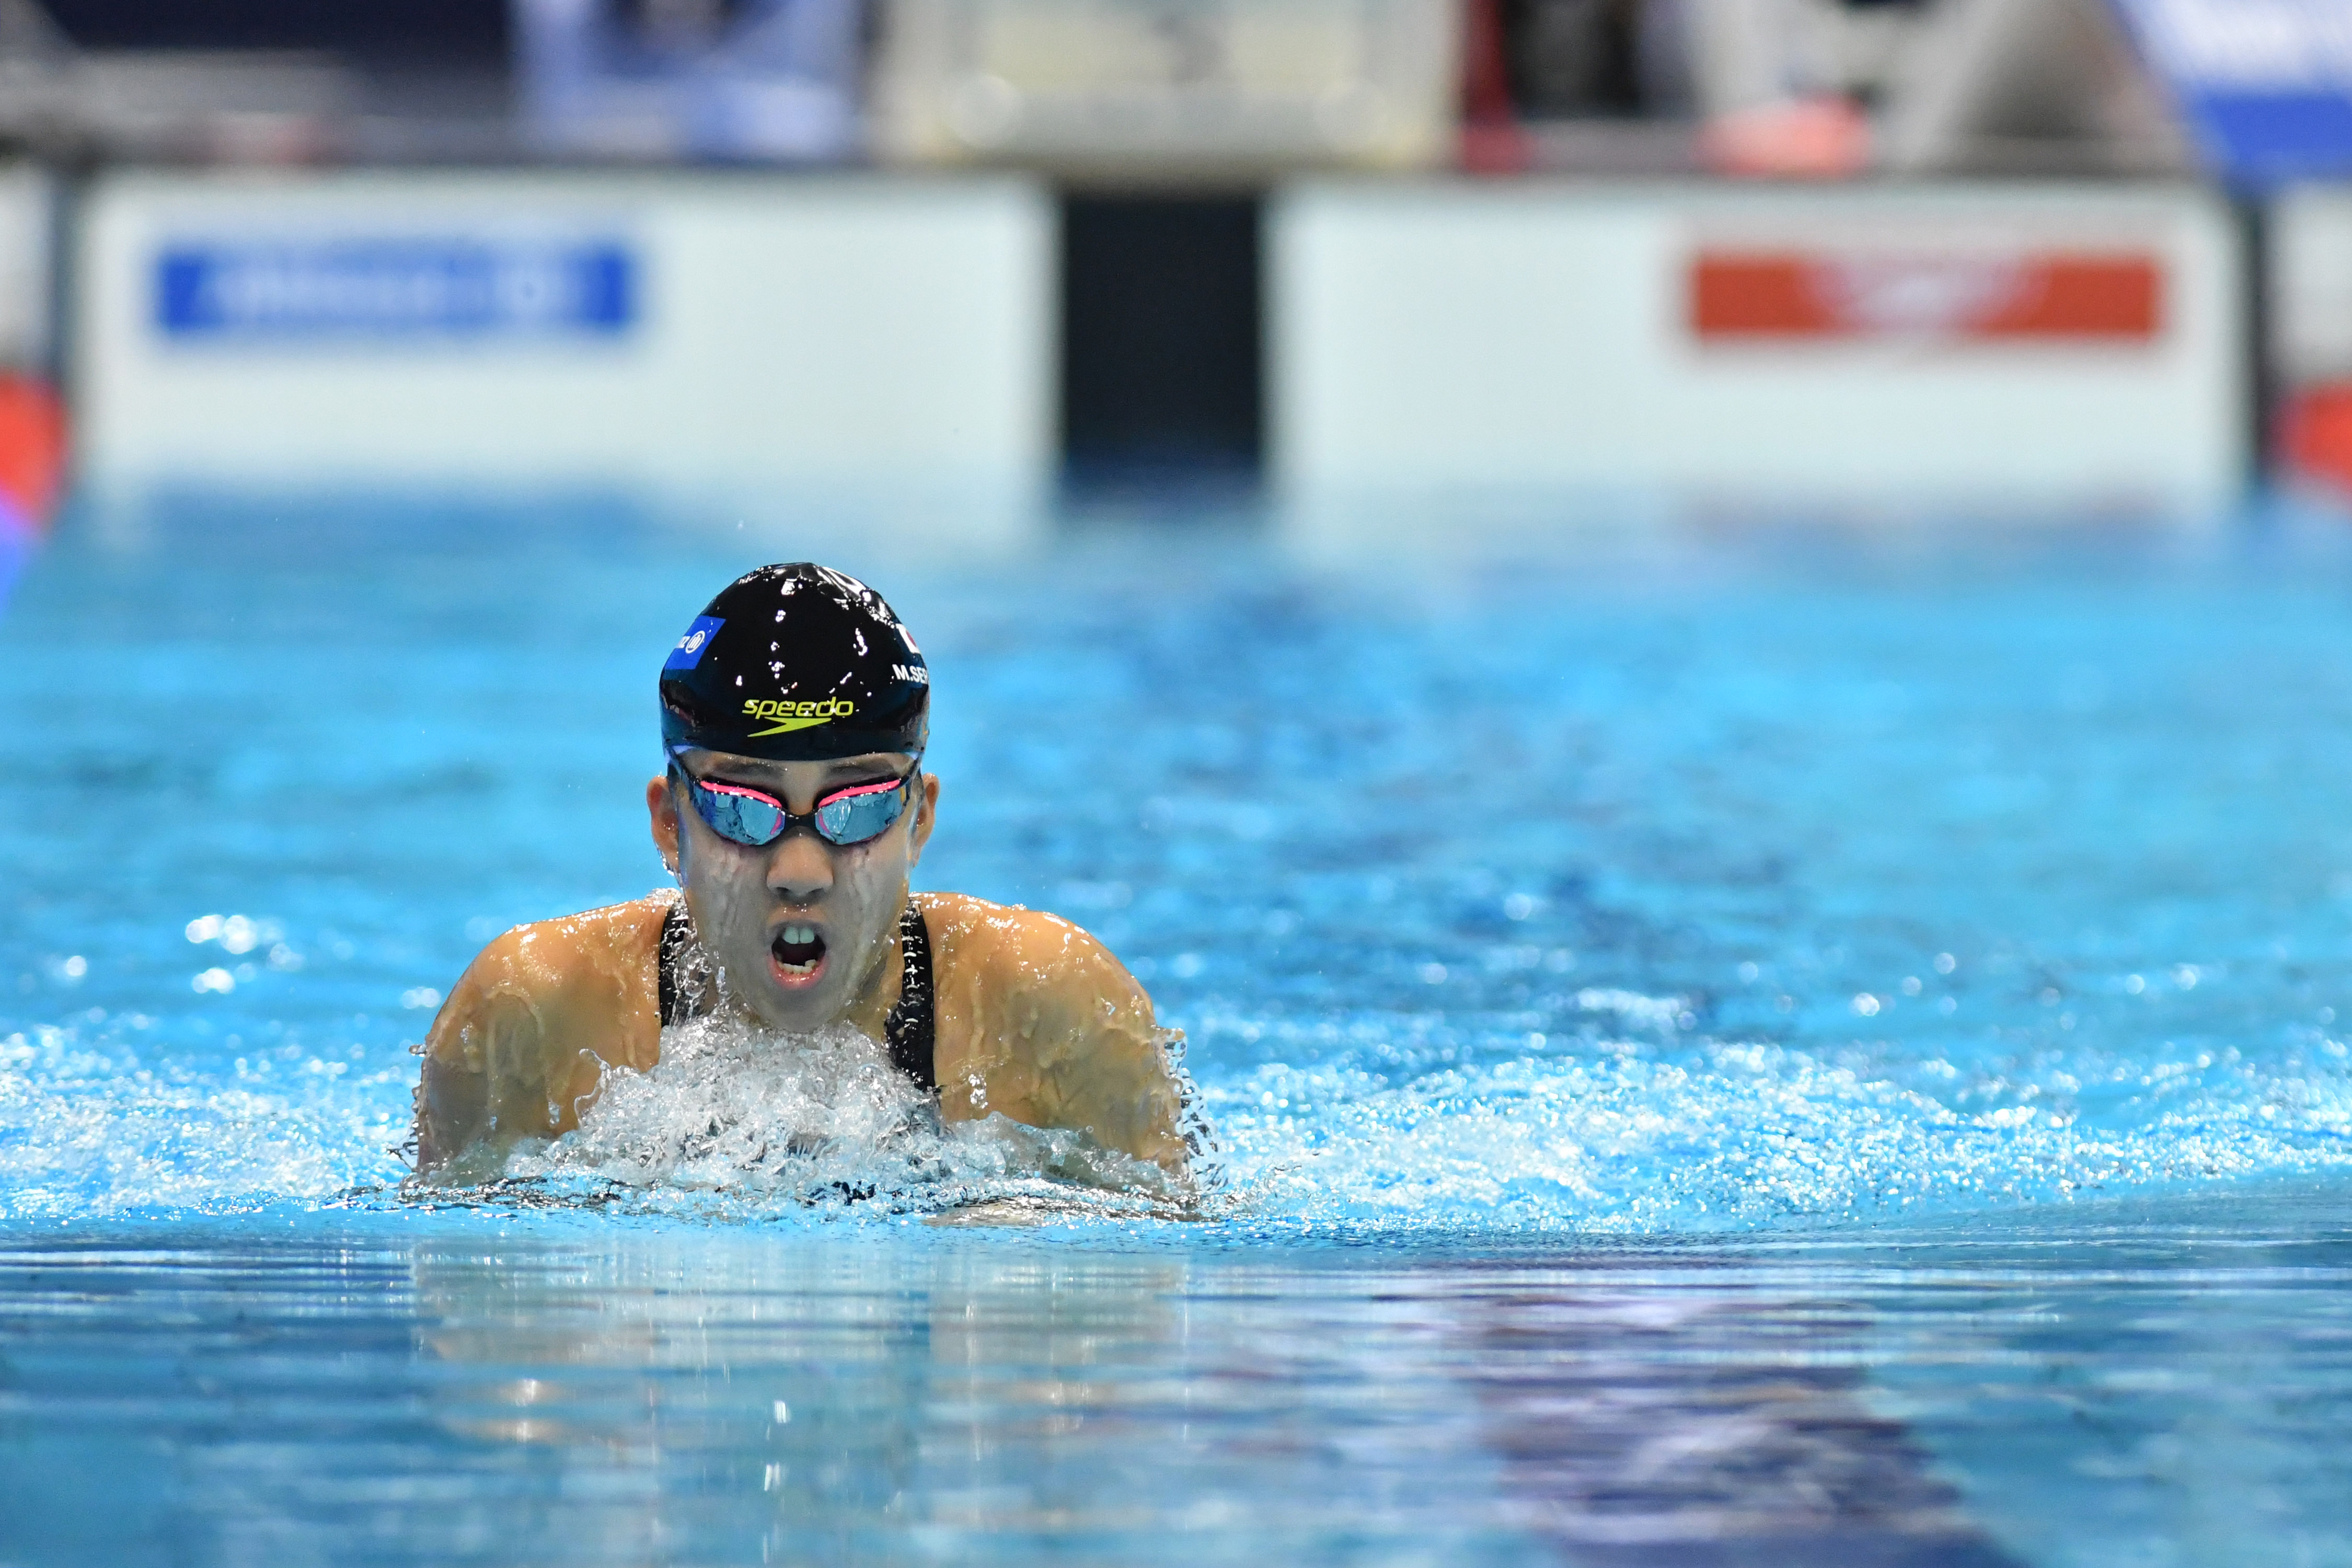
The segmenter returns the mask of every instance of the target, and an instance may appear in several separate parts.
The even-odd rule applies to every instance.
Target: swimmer
[[[909,878],[935,826],[940,782],[920,767],[929,731],[929,675],[918,647],[883,598],[856,579],[811,563],[763,566],[731,584],[691,623],[658,678],[666,771],[645,787],[653,839],[677,886],[630,902],[514,929],[488,944],[453,989],[427,1035],[416,1101],[417,1172],[448,1181],[495,1173],[516,1142],[555,1138],[577,1127],[610,1069],[651,1070],[662,1056],[662,1026],[716,1015],[776,1032],[806,1033],[847,1024],[875,1041],[952,1123],[998,1113],[1033,1127],[1081,1130],[1101,1143],[1181,1175],[1188,1159],[1180,1097],[1147,994],[1099,942],[1060,918],[951,893],[910,894]]]

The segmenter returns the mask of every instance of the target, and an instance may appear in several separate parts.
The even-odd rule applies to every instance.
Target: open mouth
[[[788,986],[813,984],[822,972],[826,949],[824,936],[813,926],[789,922],[777,931],[771,944],[772,967],[777,978]]]

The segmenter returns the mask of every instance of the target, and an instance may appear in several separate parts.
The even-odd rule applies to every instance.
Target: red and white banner
[[[2156,341],[2165,326],[2166,275],[2162,258],[2146,251],[1993,253],[1737,249],[1700,249],[1689,268],[1689,325],[1704,343],[1800,340],[2023,341],[2144,344]]]

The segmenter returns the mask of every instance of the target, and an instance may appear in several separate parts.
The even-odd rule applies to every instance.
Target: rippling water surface
[[[2352,1010],[2352,549],[2324,531],[1909,540],[1743,535],[1645,548],[1461,549],[1333,566],[1214,526],[1076,533],[1028,557],[975,563],[804,533],[681,532],[608,511],[194,503],[79,520],[22,572],[0,626],[0,1561],[1004,1561],[2352,1563],[2347,1226]],[[942,823],[919,881],[1068,913],[1126,957],[1178,1027],[1223,1148],[1226,1190],[1193,1222],[1068,1183],[1064,1155],[1006,1137],[859,1201],[858,1146],[798,1183],[711,1165],[619,1184],[561,1148],[491,1192],[422,1206],[398,1194],[415,1041],[470,952],[505,925],[641,893],[659,877],[638,797],[654,761],[652,675],[678,626],[735,570],[803,553],[867,572],[913,624],[936,672]]]

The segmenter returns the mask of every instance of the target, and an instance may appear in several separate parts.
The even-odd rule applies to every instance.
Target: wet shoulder
[[[457,1044],[465,1026],[500,1018],[532,1030],[609,1042],[608,1059],[639,1055],[638,1035],[647,1035],[646,1045],[657,1048],[656,953],[663,924],[676,896],[656,893],[644,899],[511,928],[485,946],[469,965],[436,1021],[435,1047]]]
[[[1101,942],[1079,925],[1050,912],[1003,905],[959,893],[916,894],[931,938],[935,965],[942,988],[972,984],[1000,994],[1085,993],[1089,998],[1114,997],[1150,1007],[1139,984]]]

